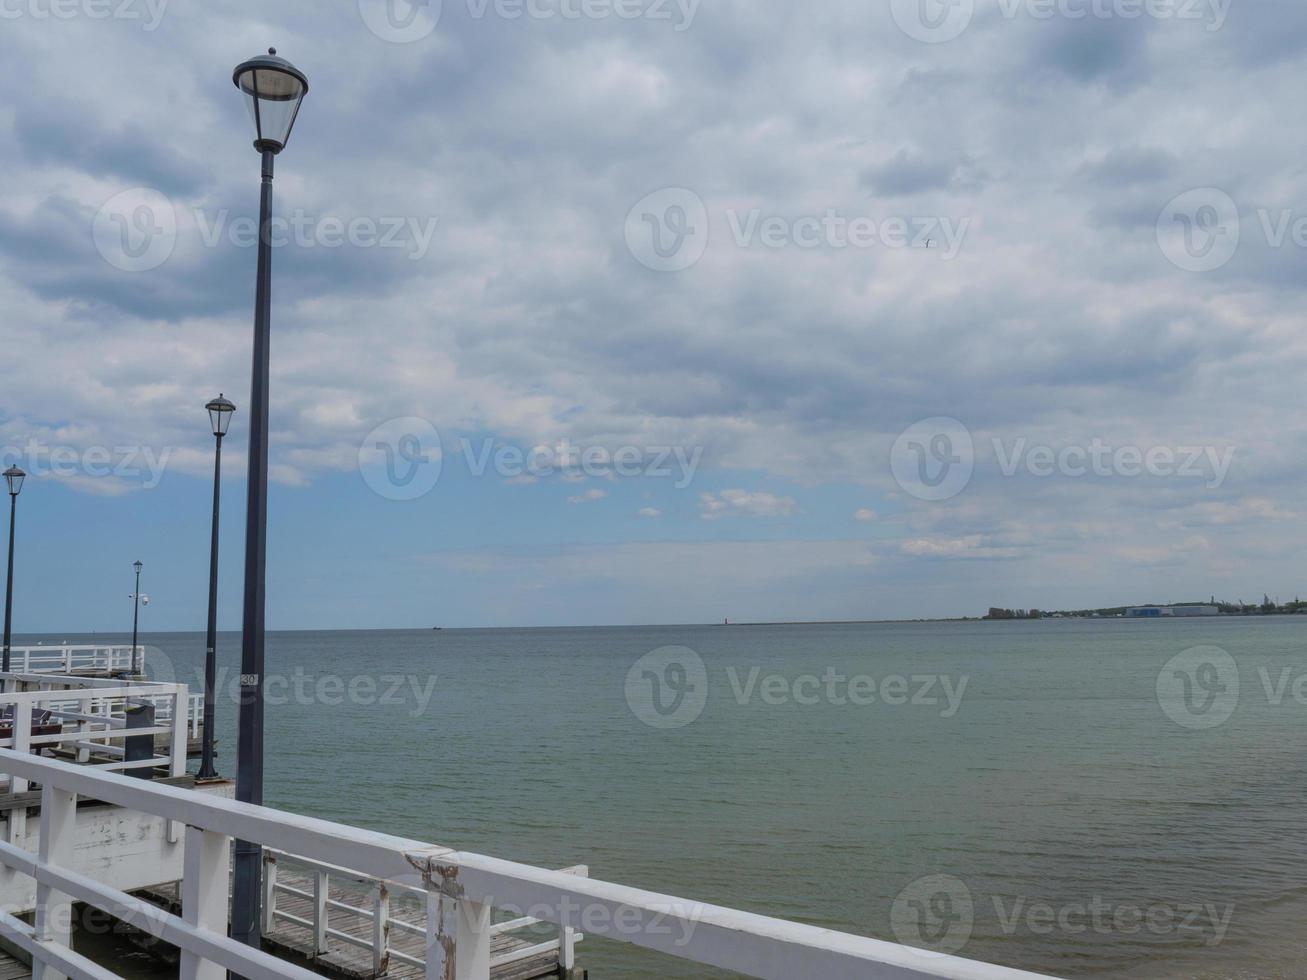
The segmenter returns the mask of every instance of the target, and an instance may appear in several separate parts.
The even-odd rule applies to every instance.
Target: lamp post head
[[[232,415],[236,409],[234,404],[220,393],[218,397],[207,403],[206,408],[210,416],[212,431],[215,436],[220,438],[226,436]]]
[[[3,475],[8,487],[8,491],[11,496],[15,497],[20,493],[24,481],[27,474],[18,466],[14,465],[5,471]]]
[[[255,149],[279,153],[287,143],[303,97],[309,89],[306,76],[285,59],[276,56],[276,48],[270,48],[267,55],[259,55],[241,64],[234,70],[233,80],[244,96],[256,129]]]
[[[133,563],[133,567],[137,575],[139,575],[144,565],[139,560]]]

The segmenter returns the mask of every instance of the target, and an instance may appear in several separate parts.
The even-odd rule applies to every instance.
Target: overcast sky
[[[1054,608],[1218,597],[1291,599],[1300,589],[1304,466],[1302,294],[1307,266],[1307,137],[1302,112],[1307,7],[1298,0],[485,0],[238,3],[219,0],[0,0],[4,196],[0,201],[0,333],[8,356],[0,406],[4,459],[34,472],[19,501],[16,630],[117,630],[130,626],[130,561],[145,561],[149,628],[203,628],[212,450],[202,403],[222,390],[240,407],[225,448],[222,624],[238,625],[259,158],[231,68],[274,44],[312,85],[277,171],[268,622],[271,627],[587,624],[981,615],[989,605]]]

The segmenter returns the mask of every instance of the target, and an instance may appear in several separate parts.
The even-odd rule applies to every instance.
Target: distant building
[[[1148,618],[1179,617],[1184,618],[1214,616],[1220,615],[1219,608],[1214,605],[1178,605],[1174,606],[1152,606],[1128,607],[1125,614],[1129,618]]]

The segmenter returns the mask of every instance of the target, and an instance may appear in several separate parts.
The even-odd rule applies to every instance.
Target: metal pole
[[[7,578],[3,641],[3,655],[2,666],[3,672],[7,674],[10,670],[11,664],[11,624],[13,585],[15,524],[16,514],[16,494],[11,494],[11,516],[9,533]],[[6,685],[6,681],[0,680],[0,693],[4,692]]]
[[[204,695],[202,759],[197,779],[213,779],[217,777],[214,759],[216,663],[216,639],[220,498],[220,484],[222,433],[217,433],[216,438],[211,535],[211,546]]]
[[[132,654],[133,674],[140,676],[141,668],[138,659],[138,623],[140,600],[140,569],[136,568],[136,582],[134,594],[134,608],[132,638]]]
[[[264,625],[267,504],[269,364],[271,277],[271,208],[274,152],[262,151],[262,177],[256,287],[250,431],[248,457],[247,505],[237,777],[236,800],[261,806],[263,799],[263,721]],[[261,847],[256,843],[237,840],[235,850],[231,937],[255,948],[260,944],[260,905]]]

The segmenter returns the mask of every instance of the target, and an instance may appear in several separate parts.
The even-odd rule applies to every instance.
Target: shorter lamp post
[[[139,560],[133,563],[136,584],[134,593],[130,596],[134,601],[134,608],[132,638],[132,664],[133,674],[139,676],[141,672],[141,665],[138,658],[138,628],[139,608],[141,603],[140,584],[140,577],[143,565]]]
[[[26,476],[25,472],[15,465],[3,473],[11,500],[11,508],[8,550],[8,560],[3,639],[3,654],[2,665],[3,673],[9,673],[11,666],[11,629],[13,586],[16,501]],[[0,679],[0,694],[5,690],[5,681]]]
[[[235,406],[221,394],[206,405],[215,439],[215,456],[208,607],[204,701],[202,759],[197,779],[214,779],[218,776],[214,762],[216,659],[216,644],[220,495],[221,453],[222,441],[227,432]]]

